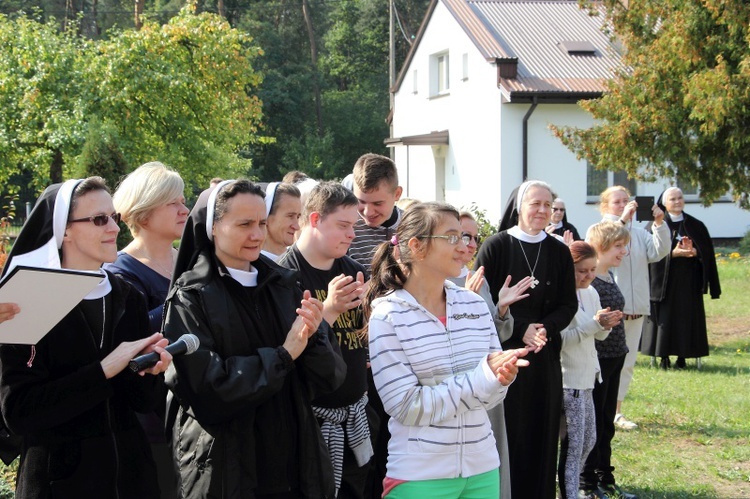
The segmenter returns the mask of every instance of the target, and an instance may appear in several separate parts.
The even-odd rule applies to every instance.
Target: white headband
[[[518,191],[516,201],[516,209],[520,214],[523,199],[528,189],[532,182],[533,181],[526,181],[520,185]]]
[[[84,179],[70,179],[62,184],[56,196],[53,213],[53,232],[57,250],[61,249],[69,214],[72,195],[75,189]]]
[[[275,192],[280,182],[272,182],[267,185],[265,195],[266,193],[265,199],[266,213],[267,217],[270,216],[275,196]]]
[[[212,235],[214,221],[214,217],[216,198],[220,190],[226,185],[235,181],[236,180],[224,180],[218,184],[211,192],[208,199],[207,206],[207,211],[206,230],[207,236],[210,241],[213,241],[213,233]]]

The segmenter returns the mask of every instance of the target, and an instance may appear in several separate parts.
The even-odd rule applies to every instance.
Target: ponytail
[[[402,266],[395,257],[394,252],[398,250],[398,244],[395,245],[390,242],[385,242],[378,246],[372,261],[372,273],[367,290],[363,299],[362,307],[365,326],[364,331],[366,332],[368,323],[372,312],[372,302],[377,298],[384,296],[390,292],[397,289],[403,289],[407,277]]]

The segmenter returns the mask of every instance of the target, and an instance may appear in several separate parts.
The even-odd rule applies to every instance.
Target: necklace
[[[165,274],[171,278],[173,271],[166,268],[160,264],[154,259],[142,248],[138,246],[138,252],[150,262],[154,266],[155,266],[157,271],[161,274]],[[172,269],[174,265],[174,259],[172,251],[170,249],[171,264]]]
[[[100,351],[103,347],[105,333],[106,311],[106,296],[102,297],[102,333],[100,343]]]
[[[518,241],[521,249],[525,260],[529,269],[533,280],[530,286],[531,289],[533,289],[538,285],[540,281],[535,278],[535,273],[541,252],[541,246],[539,243],[539,248],[534,266],[531,266],[524,249],[522,243],[519,239]]]

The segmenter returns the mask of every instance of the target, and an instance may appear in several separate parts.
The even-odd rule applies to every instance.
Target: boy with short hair
[[[354,165],[353,172],[353,191],[358,201],[358,210],[360,218],[355,226],[356,238],[349,251],[349,256],[366,267],[368,276],[375,249],[383,242],[390,240],[400,222],[402,211],[394,205],[403,192],[398,182],[398,174],[395,164],[390,158],[372,153],[368,153],[361,156]]]
[[[336,480],[337,497],[360,498],[364,496],[369,461],[373,454],[365,406],[367,402],[367,356],[366,341],[361,332],[364,324],[361,306],[361,296],[364,291],[364,267],[346,255],[354,236],[354,225],[358,221],[357,200],[354,194],[336,182],[323,182],[313,188],[303,208],[299,238],[279,260],[279,265],[298,270],[301,287],[310,290],[313,296],[324,303],[323,316],[337,338],[347,367],[347,374],[343,385],[332,393],[317,398],[311,402],[327,442]]]

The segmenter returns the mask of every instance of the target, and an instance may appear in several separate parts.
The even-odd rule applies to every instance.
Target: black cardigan
[[[718,299],[721,294],[721,288],[718,273],[713,242],[705,225],[694,217],[683,212],[684,219],[683,224],[686,234],[692,241],[698,253],[697,257],[701,264],[703,276],[702,290],[705,295],[710,290],[711,299]],[[649,264],[650,282],[650,293],[652,301],[662,301],[666,294],[667,284],[672,257],[670,252],[666,257],[658,262]],[[677,234],[673,226],[677,222],[671,222],[669,214],[665,212],[665,218],[670,227],[672,249],[676,247],[677,242],[675,238]],[[650,225],[646,228],[651,230]]]

